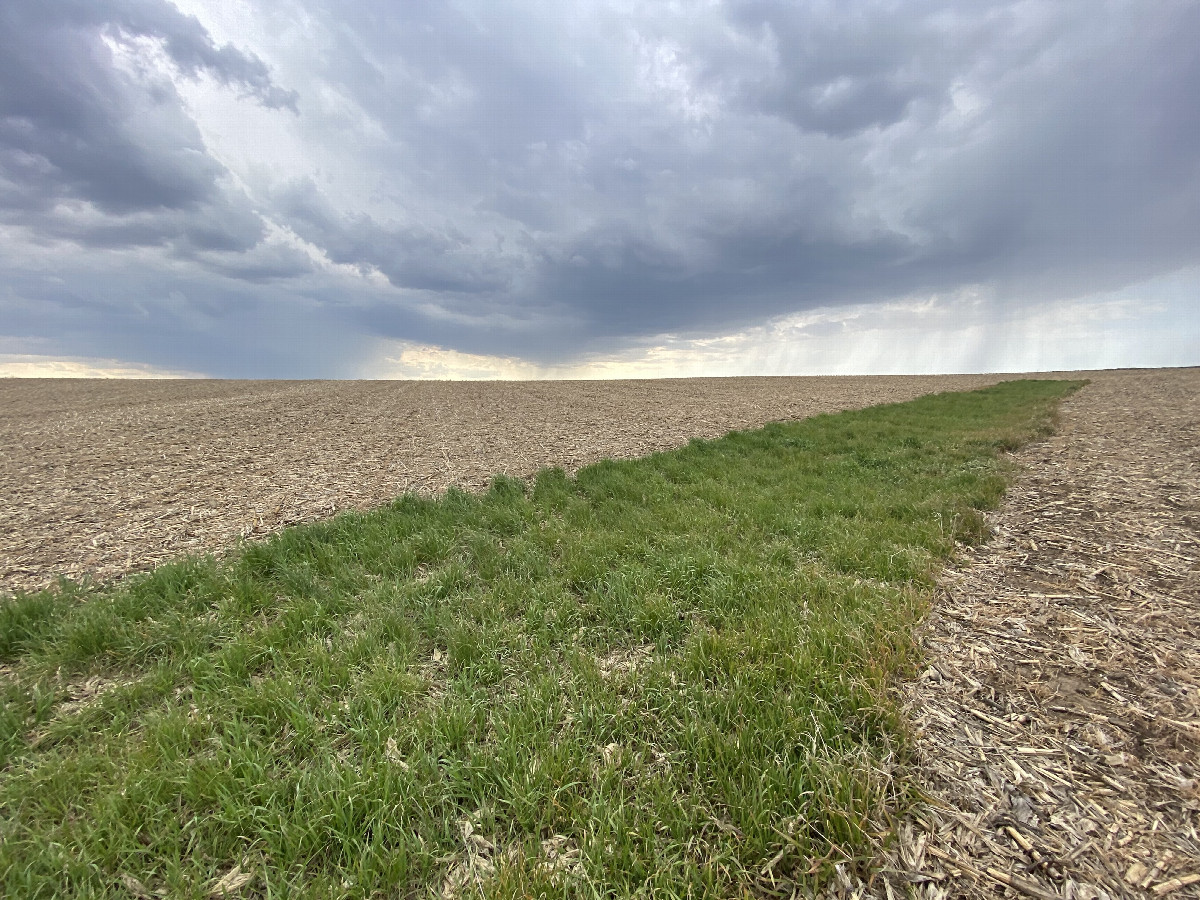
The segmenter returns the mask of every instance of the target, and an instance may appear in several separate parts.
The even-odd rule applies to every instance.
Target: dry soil
[[[34,380],[0,379],[0,593],[45,587],[61,575],[107,579],[146,568],[180,553],[218,551],[240,538],[265,535],[289,524],[324,517],[341,508],[375,506],[407,491],[434,493],[453,485],[478,490],[497,472],[526,477],[549,465],[571,470],[604,457],[629,457],[680,446],[693,437],[711,437],[773,421],[908,399],[933,391],[973,389],[1004,376],[939,376],[935,377],[753,378],[591,382],[316,382]]]
[[[1200,369],[1096,374],[1092,383],[1064,403],[1059,433],[1017,455],[1024,471],[992,520],[996,537],[945,573],[944,594],[924,630],[926,662],[921,678],[901,688],[915,736],[917,781],[929,800],[900,828],[883,875],[862,897],[913,896],[930,900],[1003,896],[1086,899],[1200,896]]]

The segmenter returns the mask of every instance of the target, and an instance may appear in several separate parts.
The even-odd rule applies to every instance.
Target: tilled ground
[[[933,391],[973,389],[999,380],[1002,376],[739,378],[608,382],[316,382],[0,380],[0,592],[45,587],[60,574],[106,579],[149,567],[179,553],[221,550],[240,537],[269,534],[288,524],[324,517],[341,508],[375,506],[409,490],[432,494],[452,485],[480,489],[498,472],[525,477],[548,465],[571,470],[602,458],[637,456],[768,422],[909,399]]]
[[[1009,896],[1068,898],[1200,897],[1200,369],[1097,375],[1094,381],[1065,403],[1059,434],[1019,454],[1024,473],[993,520],[997,536],[946,576],[945,593],[925,629],[928,666],[918,681],[905,687],[906,706],[917,727],[917,773],[930,802],[902,827],[883,878],[857,887],[860,896],[942,898]],[[856,887],[844,878],[839,893],[852,894]]]

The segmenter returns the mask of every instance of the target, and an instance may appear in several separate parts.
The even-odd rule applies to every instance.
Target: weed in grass
[[[913,664],[912,628],[927,606],[933,575],[960,542],[986,539],[985,509],[1000,501],[1009,465],[997,454],[1045,432],[1055,402],[1075,385],[1038,380],[766,427],[639,460],[597,463],[572,477],[547,469],[529,483],[498,477],[483,496],[403,497],[380,509],[290,530],[221,559],[187,560],[113,587],[22,595],[0,603],[0,755],[0,889],[6,897],[129,896],[132,889],[198,899],[232,884],[248,896],[371,896],[446,890],[495,896],[718,896],[756,889],[760,878],[811,883],[832,860],[859,857],[870,848],[868,825],[897,794],[885,763],[903,748],[903,728],[886,697],[887,682]]]

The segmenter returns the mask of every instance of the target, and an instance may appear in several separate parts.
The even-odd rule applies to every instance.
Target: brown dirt
[[[241,537],[262,536],[289,524],[323,517],[340,508],[378,505],[406,491],[438,492],[452,485],[478,490],[497,472],[525,477],[548,465],[572,470],[604,457],[630,457],[773,421],[908,399],[933,391],[970,389],[995,382],[1004,376],[739,378],[606,382],[317,382],[0,380],[0,592],[45,587],[59,574],[107,579],[151,566],[179,553],[217,551]]]
[[[997,537],[945,575],[945,594],[927,625],[924,637],[928,666],[919,680],[904,687],[904,701],[916,728],[917,778],[929,802],[901,826],[883,876],[858,896],[941,898],[1008,896],[1071,898],[1200,897],[1200,369],[1101,375],[1064,404],[1060,433],[1017,455],[1025,470],[993,521]]]

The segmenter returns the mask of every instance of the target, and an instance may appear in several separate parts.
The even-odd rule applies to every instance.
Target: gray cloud
[[[230,250],[194,254],[192,258],[208,271],[232,280],[249,284],[263,284],[312,275],[316,270],[310,257],[296,248],[277,245],[260,244],[250,251]]]
[[[65,0],[63,8],[69,21],[83,27],[98,26],[110,32],[115,29],[123,38],[138,37],[161,41],[165,53],[182,72],[193,77],[206,73],[226,86],[236,86],[267,107],[297,110],[298,95],[293,91],[284,90],[273,83],[269,72],[263,61],[228,44],[218,47],[196,17],[183,15],[177,8],[162,0],[110,0],[106,3],[97,3],[93,0]]]
[[[938,102],[945,87],[945,70],[966,55],[964,40],[972,29],[964,22],[950,34],[937,20],[945,15],[944,5],[921,2],[875,7],[866,16],[856,9],[840,16],[815,17],[805,7],[763,0],[732,5],[728,19],[746,39],[760,43],[767,52],[770,65],[722,71],[736,87],[736,100],[744,106],[782,117],[801,130],[845,138],[871,128],[886,128],[904,120],[916,101]]]
[[[311,180],[305,179],[285,185],[276,195],[278,216],[301,237],[321,248],[332,262],[380,270],[395,287],[422,291],[471,294],[494,293],[506,287],[504,270],[481,248],[474,246],[466,235],[452,225],[436,228],[425,225],[376,222],[371,216],[361,213],[341,219]]]
[[[663,332],[715,333],[810,308],[985,286],[1011,306],[1114,289],[1200,263],[1200,62],[1200,7],[1185,0],[950,3],[946,0],[809,5],[773,0],[733,0],[716,4],[473,2],[453,5],[257,0],[237,47],[213,37],[222,8],[193,1],[197,19],[164,0],[14,1],[0,10],[0,221],[35,245],[60,241],[102,252],[140,248],[130,259],[155,262],[154,291],[199,311],[173,319],[172,333],[245,321],[238,307],[288,309],[345,350],[381,338],[436,342],[470,351],[555,360]],[[267,353],[282,374],[333,372],[336,358],[280,346]],[[188,85],[211,85],[245,105],[191,104]],[[212,362],[188,358],[187,368],[219,369],[238,356],[211,340]],[[140,282],[131,269],[108,286],[112,304]],[[54,329],[50,311],[22,319],[30,336]],[[80,284],[113,256],[73,260]],[[207,295],[231,299],[216,318],[200,310]],[[265,134],[262,109],[287,112]],[[54,295],[29,269],[33,297]],[[25,272],[16,256],[0,263]]]
[[[316,276],[302,294],[272,280],[220,281],[196,272],[180,273],[144,260],[136,277],[130,277],[126,266],[109,271],[93,270],[86,282],[68,270],[63,278],[40,276],[19,278],[0,292],[0,316],[7,337],[6,348],[32,346],[70,356],[94,356],[99,345],[113,358],[134,360],[164,369],[187,370],[225,377],[269,378],[296,371],[296,358],[308,359],[304,373],[324,377],[354,376],[370,342],[343,325],[334,285]],[[36,340],[52,328],[51,342]]]
[[[226,169],[209,154],[168,73],[153,65],[155,46],[185,76],[209,75],[221,84],[235,86],[265,106],[295,108],[296,96],[273,85],[263,61],[229,46],[217,47],[198,21],[163,0],[54,0],[5,4],[0,11],[0,217],[34,230],[39,236],[101,247],[134,245],[197,249],[250,249],[263,235],[260,221],[228,183]]]

